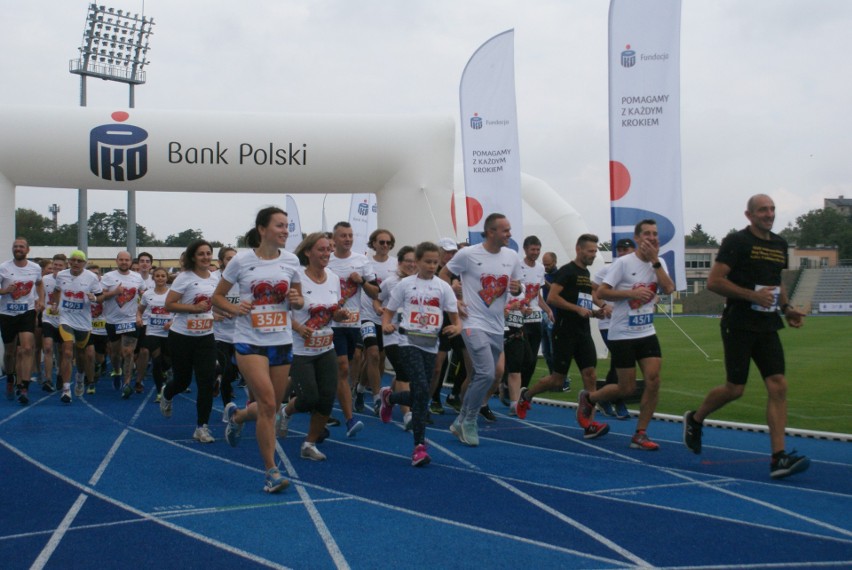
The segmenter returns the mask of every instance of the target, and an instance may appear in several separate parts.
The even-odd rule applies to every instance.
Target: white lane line
[[[88,497],[85,493],[81,493],[57,528],[53,533],[47,543],[31,566],[31,570],[40,570],[45,567],[51,556],[60,543],[69,528],[86,501]]]
[[[304,486],[300,484],[295,484],[296,491],[302,500],[306,509],[336,568],[343,570],[349,570],[350,566],[335,540],[330,530],[325,523],[323,518],[317,509],[314,502]],[[292,478],[299,477],[293,465],[276,438],[276,450],[288,474]]]
[[[55,470],[13,446],[4,439],[0,437],[0,444],[19,457],[54,477],[83,492],[136,515],[145,520],[165,527],[186,536],[253,562],[272,568],[285,570],[287,567],[278,563],[190,530],[152,515],[98,491],[90,486],[81,483]]]
[[[50,394],[43,396],[34,402],[31,402],[25,406],[21,406],[19,410],[11,414],[5,418],[0,421],[0,426],[8,422],[29,410],[40,404],[51,397],[54,394]]]

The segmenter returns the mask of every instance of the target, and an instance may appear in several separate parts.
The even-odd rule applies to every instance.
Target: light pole
[[[86,107],[86,78],[90,76],[125,83],[129,86],[129,108],[135,108],[135,86],[146,83],[145,65],[148,65],[149,38],[152,33],[153,19],[97,4],[90,3],[88,10],[79,58],[70,60],[69,71],[81,77],[80,106]],[[84,251],[88,249],[87,222],[88,218],[87,189],[78,189],[78,247]],[[128,190],[127,223],[127,246],[131,256],[135,258],[136,244],[136,203],[135,190]]]

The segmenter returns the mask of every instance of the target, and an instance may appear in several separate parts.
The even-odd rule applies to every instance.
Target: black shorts
[[[597,353],[591,333],[581,330],[569,330],[562,328],[554,327],[552,335],[552,366],[555,373],[562,375],[567,375],[570,368],[571,360],[575,361],[579,370],[596,367],[597,361]]]
[[[137,326],[138,335],[137,338],[137,344],[135,349],[134,354],[138,355],[140,350],[143,348],[147,348],[145,344],[146,332],[146,324],[141,326]]]
[[[401,360],[399,351],[400,347],[395,344],[385,346],[385,354],[394,371],[396,380],[400,382],[408,382],[403,369],[403,365]]]
[[[528,357],[527,355],[531,352],[528,344],[522,332],[523,329],[511,329],[504,332],[504,343],[505,371],[510,374],[521,373],[524,365]]]
[[[783,348],[777,331],[761,332],[733,329],[722,327],[721,331],[725,357],[725,366],[728,382],[739,385],[746,384],[749,371],[750,362],[753,358],[762,378],[785,373],[785,361]]]
[[[50,323],[46,322],[42,322],[41,326],[42,332],[42,337],[51,339],[58,344],[62,342],[59,334],[58,327]]]
[[[661,358],[662,356],[660,345],[656,334],[649,336],[636,339],[618,340],[609,340],[613,366],[617,369],[622,368],[634,368],[637,362],[647,358]]]
[[[93,333],[89,336],[88,345],[94,346],[96,354],[105,355],[108,343],[108,338],[106,335],[96,334]]]
[[[128,325],[118,325],[107,323],[106,326],[107,335],[110,342],[117,342],[122,336],[127,336],[131,338],[138,339],[139,337],[139,331],[134,322],[132,330],[116,330]]]
[[[357,346],[363,346],[361,340],[359,328],[345,327],[332,327],[333,333],[333,340],[335,352],[338,357],[343,356],[347,356],[348,360],[352,360]]]
[[[0,330],[3,344],[9,344],[15,342],[19,333],[35,333],[36,313],[34,309],[18,315],[8,315],[0,314]]]
[[[164,337],[149,335],[145,335],[140,341],[140,345],[152,354],[157,350],[161,350],[161,354],[166,349],[168,336],[162,336]]]
[[[381,324],[377,324],[368,320],[363,320],[361,326],[360,333],[364,348],[369,348],[372,346],[378,346],[379,351],[384,350],[383,341],[383,332]]]

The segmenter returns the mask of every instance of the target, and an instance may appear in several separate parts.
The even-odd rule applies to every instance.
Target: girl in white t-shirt
[[[331,413],[337,389],[337,358],[334,350],[332,322],[344,322],[350,314],[342,307],[344,302],[341,295],[340,282],[336,275],[327,266],[333,248],[323,232],[308,235],[295,251],[303,267],[300,271],[304,303],[300,308],[291,311],[293,328],[293,359],[292,372],[294,396],[281,411],[278,432],[278,436],[286,436],[290,418],[295,412],[311,413],[310,427],[306,438],[301,447],[300,456],[305,459],[321,461],[327,458],[316,446],[324,437],[327,421]]]
[[[227,422],[226,439],[230,445],[236,446],[246,421],[256,421],[256,437],[259,450],[266,472],[265,492],[276,493],[290,484],[281,474],[275,459],[276,438],[275,415],[288,389],[292,351],[292,337],[289,310],[301,308],[303,303],[300,287],[299,266],[296,256],[285,250],[289,223],[286,212],[276,207],[267,207],[258,212],[253,229],[246,234],[246,242],[252,249],[240,252],[227,264],[214,294],[215,306],[225,314],[234,314],[234,307],[226,297],[233,285],[238,284],[240,288],[240,303],[236,307],[236,325],[233,338],[237,364],[253,398],[244,410],[239,410],[233,401],[226,405],[223,417]]]
[[[411,391],[393,393],[387,386],[381,390],[382,403],[380,413],[383,422],[387,423],[391,420],[393,404],[411,405],[412,411],[412,428],[415,446],[412,455],[412,465],[419,467],[430,463],[425,436],[426,417],[430,394],[429,388],[438,347],[438,335],[442,332],[452,338],[461,332],[456,297],[449,284],[435,276],[439,261],[439,247],[431,242],[423,242],[416,247],[415,254],[419,272],[402,280],[393,289],[389,303],[384,309],[382,326],[385,333],[390,334],[397,330],[401,333],[399,339],[401,365],[409,381]],[[447,312],[452,324],[441,330],[443,312]],[[398,327],[394,323],[397,310],[403,313]]]
[[[159,400],[165,377],[164,368],[164,360],[168,351],[167,346],[168,332],[172,322],[173,316],[164,306],[169,289],[167,268],[159,267],[153,271],[152,275],[154,286],[146,290],[143,294],[138,307],[139,319],[144,319],[147,323],[145,336],[143,340],[143,347],[148,349],[152,363],[152,374],[157,390],[157,403]]]

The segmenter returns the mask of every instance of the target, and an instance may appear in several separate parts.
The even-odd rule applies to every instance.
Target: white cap
[[[438,243],[440,248],[446,251],[457,251],[458,247],[456,243],[453,239],[449,238],[441,238]]]

